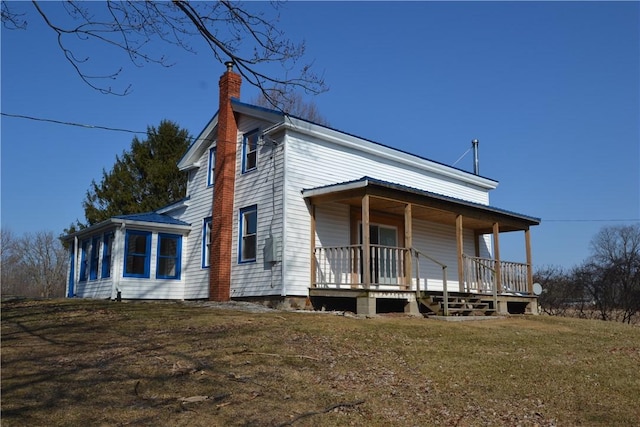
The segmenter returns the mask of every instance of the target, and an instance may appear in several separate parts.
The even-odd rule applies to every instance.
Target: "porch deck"
[[[495,313],[537,313],[537,298],[530,290],[528,264],[462,255],[462,273],[457,275],[463,280],[448,282],[446,265],[415,249],[370,244],[369,257],[364,257],[363,244],[331,247],[318,247],[314,249],[314,272],[310,292],[312,298],[330,298],[355,299],[357,313],[362,314],[374,314],[379,311],[381,302],[392,300],[404,300],[404,312],[446,315],[491,315]],[[436,264],[441,270],[439,277],[427,277],[424,266],[428,263]],[[365,274],[365,265],[369,266],[369,274]]]

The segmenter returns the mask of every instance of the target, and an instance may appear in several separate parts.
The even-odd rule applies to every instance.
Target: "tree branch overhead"
[[[124,60],[139,68],[150,63],[170,68],[174,63],[156,45],[165,43],[195,54],[198,50],[196,45],[205,43],[216,60],[222,63],[231,59],[246,82],[258,88],[274,107],[278,107],[277,101],[296,91],[317,95],[327,90],[324,79],[312,71],[312,63],[302,63],[306,44],[292,42],[278,27],[277,4],[273,4],[273,16],[260,11],[253,4],[227,1],[211,2],[191,2],[180,0],[168,2],[144,1],[122,1],[89,2],[73,1],[51,3],[32,0],[32,4],[38,17],[56,34],[59,46],[65,57],[83,82],[104,94],[126,95],[132,88],[126,83],[119,88],[113,86],[115,81],[123,78],[124,62],[111,71],[95,72],[96,58],[91,56],[96,50],[95,46],[102,45],[124,54]],[[7,29],[26,29],[28,15],[14,10],[18,5],[2,1],[2,24]],[[274,64],[281,67],[282,72],[270,72]],[[278,98],[272,98],[272,93],[279,93]],[[61,14],[54,8],[63,8]]]

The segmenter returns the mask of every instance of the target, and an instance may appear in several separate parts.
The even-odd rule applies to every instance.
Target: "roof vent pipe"
[[[478,149],[478,145],[479,141],[477,139],[473,139],[475,140],[472,140],[472,144],[474,156],[474,166],[473,171],[475,175],[479,175],[479,170]]]

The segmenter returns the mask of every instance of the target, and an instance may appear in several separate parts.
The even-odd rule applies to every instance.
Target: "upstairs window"
[[[202,250],[202,268],[208,268],[210,265],[210,258],[211,236],[211,228],[212,218],[208,217],[203,220],[203,227]]]
[[[151,233],[147,232],[127,230],[126,234],[125,243],[125,260],[124,277],[150,278],[149,268],[150,266],[151,244]]]
[[[99,255],[100,238],[98,237],[93,237],[91,245],[91,252],[90,265],[89,280],[96,280],[98,277]]]
[[[114,233],[106,233],[103,238],[103,248],[102,263],[102,267],[101,278],[109,278],[111,274],[111,257],[113,245],[113,239]]]
[[[214,183],[215,179],[215,174],[216,152],[216,147],[213,147],[209,150],[208,169],[207,185],[211,187]]]
[[[170,234],[158,234],[157,264],[156,277],[163,279],[180,279],[181,265],[181,244],[182,236]]]
[[[255,205],[240,210],[239,251],[239,262],[242,263],[255,261],[257,252],[257,206]]]
[[[248,172],[257,168],[257,151],[259,135],[259,132],[256,130],[243,136],[243,156],[242,171],[243,173]]]

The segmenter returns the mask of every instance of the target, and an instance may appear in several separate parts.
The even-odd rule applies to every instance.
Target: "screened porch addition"
[[[492,296],[495,310],[498,296],[533,297],[530,226],[539,224],[539,220],[492,207],[368,178],[302,192],[310,204],[312,221],[311,273],[310,294],[328,296],[353,295],[399,296],[418,293],[418,299],[425,295],[474,294]],[[348,218],[344,217],[341,225],[347,232],[343,244],[323,244],[324,239],[317,213],[325,206],[337,204],[348,206]],[[502,259],[500,255],[500,234],[522,232],[526,262],[515,262]]]

